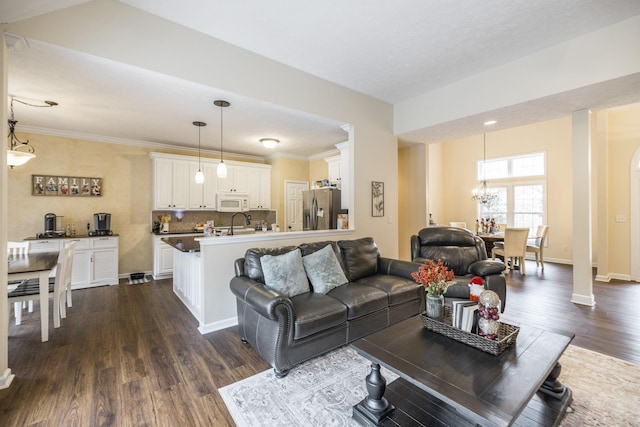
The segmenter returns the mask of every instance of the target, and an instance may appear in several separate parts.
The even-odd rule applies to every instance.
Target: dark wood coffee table
[[[572,400],[571,390],[559,383],[560,366],[558,360],[573,338],[573,334],[562,334],[522,325],[516,342],[497,357],[424,328],[419,315],[355,341],[351,345],[359,354],[372,361],[372,371],[366,379],[369,396],[353,408],[353,418],[363,425],[436,425],[529,426],[534,425],[555,426],[559,424]],[[386,380],[379,374],[380,364],[401,376],[386,388]]]

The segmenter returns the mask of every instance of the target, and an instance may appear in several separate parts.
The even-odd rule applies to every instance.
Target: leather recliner
[[[442,260],[443,264],[453,271],[455,275],[454,280],[455,284],[449,287],[444,295],[446,299],[469,299],[469,282],[473,276],[483,277],[485,289],[493,290],[500,297],[502,312],[506,304],[506,280],[502,273],[506,267],[502,262],[488,260],[484,242],[480,237],[476,236],[468,230],[456,227],[429,227],[423,229],[416,235],[412,235],[410,240],[411,246],[411,258],[414,263],[423,263],[428,259],[435,261]]]

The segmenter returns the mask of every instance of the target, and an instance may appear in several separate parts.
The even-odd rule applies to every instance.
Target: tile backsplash
[[[228,212],[207,211],[203,210],[191,211],[183,210],[179,211],[175,210],[155,210],[151,212],[150,230],[152,230],[154,221],[160,222],[158,216],[168,215],[172,217],[169,223],[169,232],[177,233],[182,232],[193,231],[195,225],[204,223],[208,220],[213,220],[216,227],[223,227],[230,226],[232,213]],[[255,227],[256,224],[265,220],[271,230],[271,224],[277,222],[276,214],[276,210],[252,210],[243,212],[251,216],[251,224],[247,226],[243,217],[235,219],[234,226]],[[177,220],[179,216],[183,216],[181,220]]]

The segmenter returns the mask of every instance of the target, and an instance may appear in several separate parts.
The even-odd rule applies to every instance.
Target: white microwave
[[[216,210],[220,212],[240,212],[249,210],[249,206],[248,201],[249,199],[248,194],[240,193],[216,193]]]

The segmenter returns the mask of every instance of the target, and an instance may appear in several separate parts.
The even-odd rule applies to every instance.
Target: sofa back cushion
[[[285,247],[269,248],[253,248],[249,249],[245,252],[244,275],[254,280],[264,284],[265,282],[262,266],[260,260],[261,257],[265,255],[270,255],[275,256],[285,254],[297,248],[294,246],[283,246]]]
[[[377,274],[378,270],[378,263],[379,253],[378,248],[372,237],[367,237],[353,240],[343,240],[338,242],[342,255],[343,266],[346,277],[351,283],[361,278]]]
[[[309,282],[304,268],[300,250],[298,248],[281,255],[271,255],[267,254],[260,257],[261,264],[265,281],[265,286],[287,297],[292,297],[310,291]]]
[[[328,244],[323,248],[302,257],[302,259],[305,271],[312,286],[314,292],[325,294],[337,287],[348,283],[348,281],[336,256],[331,246]]]
[[[420,249],[419,253],[421,257],[435,261],[441,259],[446,266],[453,270],[455,275],[462,276],[467,274],[469,266],[474,262],[480,259],[476,245],[476,241],[474,236],[470,231],[454,227],[429,227],[421,230],[418,235],[419,239]]]

